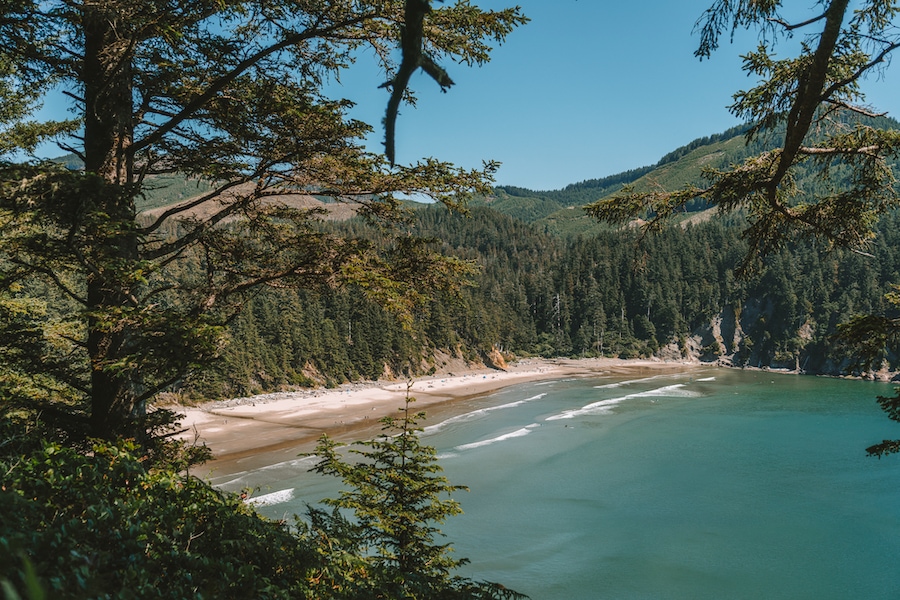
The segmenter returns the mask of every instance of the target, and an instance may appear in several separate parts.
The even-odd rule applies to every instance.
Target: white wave
[[[244,483],[248,477],[252,477],[255,473],[283,469],[289,469],[294,470],[302,468],[304,471],[309,470],[318,459],[318,457],[314,455],[294,458],[269,465],[264,465],[253,470],[245,471],[229,474],[230,479],[226,481],[218,481],[217,478],[213,478],[213,482],[216,487],[227,489],[234,489],[240,484]]]
[[[628,395],[596,402],[589,404],[577,409],[568,410],[558,414],[547,417],[545,420],[549,421],[565,419],[570,419],[579,416],[591,414],[603,414],[611,411],[612,407],[632,397],[632,395]]]
[[[240,472],[227,475],[229,479],[225,481],[218,481],[217,477],[212,479],[215,487],[226,489],[235,489],[239,487],[252,487],[252,483],[247,482],[252,481],[253,475],[262,472],[285,469],[292,470],[302,469],[304,471],[309,471],[318,459],[318,456],[312,456],[306,456],[259,467],[253,470]]]
[[[715,381],[716,379],[716,377],[712,376],[710,377],[702,378],[695,380],[698,382],[706,382]]]
[[[491,412],[513,408],[545,397],[547,393],[542,393],[525,399],[473,411],[464,414],[451,417],[439,423],[423,428],[423,434],[427,435],[435,433],[452,424],[467,422],[483,416]]]
[[[633,384],[636,383],[642,383],[656,380],[662,377],[668,377],[668,375],[657,375],[649,377],[634,379],[613,383],[594,386],[594,389],[604,389],[615,388]]]
[[[684,389],[686,384],[674,384],[672,385],[654,389],[629,395],[630,398],[649,397],[656,397],[660,396],[671,397],[695,397],[699,395],[698,393]]]
[[[511,439],[528,435],[535,428],[541,425],[534,423],[523,428],[489,439],[462,445],[456,446],[453,450],[463,451],[486,446]]]
[[[314,455],[310,455],[308,456],[304,456],[300,458],[296,458],[265,466],[259,468],[258,471],[262,471],[286,468],[297,468],[305,464],[310,464],[317,461],[318,457]]]
[[[294,488],[283,490],[246,499],[245,503],[255,506],[268,506],[288,502],[294,498]]]
[[[591,403],[580,408],[568,410],[563,412],[546,418],[545,420],[549,421],[574,418],[574,417],[592,414],[602,414],[610,412],[615,405],[630,399],[648,397],[694,397],[698,395],[697,393],[692,391],[683,389],[686,384],[672,384],[674,385],[665,386],[642,392],[635,393]]]
[[[226,489],[230,487],[234,487],[238,484],[244,481],[247,475],[251,474],[251,471],[241,471],[243,472],[232,473],[223,476],[215,477],[211,477],[210,480],[214,487]],[[221,481],[218,480],[228,476],[229,480]]]
[[[608,389],[621,387],[631,382],[618,382],[614,383],[592,386],[596,389]]]

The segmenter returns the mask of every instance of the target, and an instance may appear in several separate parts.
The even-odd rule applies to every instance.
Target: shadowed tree
[[[839,327],[838,340],[851,349],[857,358],[854,366],[866,370],[879,368],[889,352],[897,353],[900,346],[900,288],[896,285],[894,290],[886,295],[886,300],[892,310],[892,314],[866,315],[857,315]],[[878,404],[891,420],[900,422],[900,388],[895,388],[893,396],[878,396]],[[871,456],[880,456],[900,452],[900,439],[882,441],[867,448],[867,453]]]
[[[37,1],[5,0],[0,25],[0,151],[29,151],[50,138],[84,162],[80,171],[38,160],[0,163],[0,292],[7,303],[29,296],[51,299],[28,314],[40,323],[39,351],[7,365],[2,394],[7,401],[40,401],[47,417],[57,415],[71,436],[143,435],[158,424],[147,417],[146,404],[156,394],[220,353],[223,327],[258,286],[357,285],[401,313],[426,291],[415,286],[446,286],[469,267],[407,242],[379,254],[364,240],[340,239],[316,227],[324,212],[312,196],[350,203],[356,212],[375,220],[398,222],[404,217],[398,196],[420,193],[457,208],[469,193],[486,191],[495,165],[470,172],[433,159],[393,167],[361,146],[370,126],[345,117],[349,102],[327,98],[322,86],[366,52],[375,56],[386,73],[393,73],[408,7],[401,1],[348,2],[225,0],[165,0]],[[516,8],[491,12],[462,1],[429,10],[418,24],[421,45],[430,57],[472,64],[486,63],[490,48],[524,20]],[[204,182],[196,198],[140,215],[137,204],[172,173]],[[30,119],[37,101],[51,92],[64,94],[70,102],[73,120],[41,124]],[[0,333],[13,345],[18,334],[14,328]],[[393,88],[413,100],[405,82]]]
[[[449,496],[467,488],[451,484],[441,473],[434,448],[420,444],[418,421],[424,418],[424,413],[412,413],[408,386],[406,404],[399,417],[387,417],[382,420],[384,433],[372,440],[358,443],[349,452],[358,456],[360,460],[353,463],[339,452],[340,445],[324,435],[314,450],[319,460],[312,471],[340,478],[346,486],[338,498],[324,501],[335,508],[333,514],[310,508],[312,529],[331,555],[349,554],[361,558],[356,572],[344,571],[321,582],[329,590],[337,590],[336,595],[346,598],[497,598],[514,599],[526,597],[499,584],[474,581],[451,573],[467,560],[451,558],[449,544],[436,543],[441,534],[436,525],[462,512],[458,503]],[[340,510],[350,511],[353,518],[349,519]]]

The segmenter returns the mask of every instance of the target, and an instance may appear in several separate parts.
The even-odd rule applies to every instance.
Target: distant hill
[[[697,139],[663,156],[656,164],[626,171],[599,179],[592,179],[570,185],[558,190],[538,191],[512,186],[498,186],[491,197],[476,200],[472,204],[487,206],[509,216],[534,224],[545,232],[565,236],[604,231],[607,227],[586,216],[580,207],[617,192],[625,185],[632,185],[637,191],[658,188],[671,190],[702,182],[702,170],[709,167],[723,169],[732,164],[742,163],[748,157],[774,147],[774,142],[763,137],[746,144],[745,135],[749,126],[743,125],[728,129],[724,132]],[[816,175],[811,173],[807,176],[800,172],[798,181],[802,187],[813,191],[818,184]],[[900,129],[900,122],[894,119],[883,117],[871,120],[873,125],[884,128]],[[687,207],[689,212],[699,212],[708,208],[705,203],[699,202]]]
[[[604,177],[570,184],[561,189],[540,191],[514,186],[496,186],[491,196],[474,199],[470,204],[474,207],[485,206],[505,215],[536,226],[539,231],[564,237],[605,231],[610,228],[587,216],[581,209],[585,205],[615,193],[628,184],[640,191],[656,187],[670,190],[701,182],[703,168],[726,168],[774,146],[763,137],[747,145],[744,138],[749,126],[741,125],[719,133],[699,138],[664,155],[657,163]],[[151,212],[206,192],[211,188],[206,182],[173,175],[150,177],[143,198],[138,203],[138,211]],[[303,202],[316,201],[328,210],[332,219],[346,219],[355,214],[342,205],[332,206],[326,198],[306,197]],[[81,162],[75,155],[70,154],[54,159],[72,169],[84,168]],[[872,120],[872,124],[883,128],[900,129],[900,122],[894,119],[883,117]],[[814,190],[818,182],[812,173],[806,179],[801,171],[799,184]],[[701,212],[708,207],[699,202],[687,207],[689,212]],[[703,217],[690,217],[695,222]],[[408,202],[413,207],[417,202]]]
[[[650,181],[666,173],[665,178],[673,183],[699,174],[699,168],[713,156],[728,156],[736,152],[737,148],[743,145],[743,134],[747,131],[747,126],[738,126],[721,133],[697,139],[665,155],[655,164],[634,169],[597,179],[591,179],[568,185],[559,190],[539,191],[513,186],[496,186],[494,196],[476,201],[476,205],[483,204],[500,212],[527,222],[538,223],[559,211],[577,208],[620,190],[623,186],[641,181]]]
[[[185,199],[197,196],[211,189],[210,185],[200,180],[177,175],[160,175],[149,177],[142,198],[137,201],[137,211],[145,211],[166,206],[180,202]],[[84,169],[84,162],[77,156],[71,153],[51,159],[51,161],[62,164],[68,169],[75,171]]]
[[[147,178],[142,195],[136,202],[138,212],[150,217],[159,216],[167,208],[210,191],[212,187],[209,183],[195,178],[190,178],[179,175],[155,175]],[[304,209],[316,207],[325,209],[330,219],[347,219],[356,214],[354,205],[334,202],[314,195],[275,197],[269,200],[281,202],[293,207]],[[68,154],[50,160],[64,165],[71,170],[81,170],[84,166],[80,158],[73,154]],[[187,213],[193,217],[207,216],[220,205],[214,203],[210,203]]]

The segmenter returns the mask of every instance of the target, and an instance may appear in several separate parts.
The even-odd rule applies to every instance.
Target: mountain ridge
[[[668,153],[653,165],[636,168],[607,176],[571,184],[557,190],[538,191],[507,185],[494,187],[494,196],[474,200],[471,204],[488,206],[502,213],[535,224],[546,232],[564,236],[598,233],[609,228],[585,215],[580,207],[616,193],[626,185],[631,185],[638,191],[654,188],[673,190],[692,184],[701,184],[703,168],[723,169],[733,164],[739,164],[749,157],[776,147],[776,136],[759,136],[747,144],[745,135],[749,129],[748,124],[731,127],[725,131],[698,138]],[[877,127],[900,130],[900,122],[890,117],[876,117],[863,120]],[[799,173],[798,183],[814,188],[816,172]],[[687,206],[687,212],[698,212],[707,209],[708,205],[700,200]]]

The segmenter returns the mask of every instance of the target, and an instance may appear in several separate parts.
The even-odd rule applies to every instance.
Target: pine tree
[[[327,97],[323,87],[367,47],[389,74],[396,71],[394,47],[411,34],[427,47],[429,64],[445,59],[480,65],[488,60],[490,48],[524,20],[518,9],[482,10],[464,2],[436,7],[406,28],[406,7],[412,3],[429,10],[429,1],[199,0],[173,3],[168,0],[5,1],[0,38],[0,152],[31,151],[40,140],[54,139],[81,160],[83,171],[35,159],[22,164],[0,163],[0,293],[15,295],[22,286],[46,285],[77,307],[67,315],[77,326],[64,329],[49,321],[44,331],[71,354],[67,364],[43,363],[43,374],[78,402],[53,408],[66,413],[59,425],[78,437],[146,436],[147,404],[157,393],[181,381],[193,369],[211,364],[222,353],[223,329],[260,286],[334,286],[354,283],[401,314],[427,293],[429,284],[452,285],[458,265],[424,250],[409,259],[410,242],[402,234],[380,252],[366,241],[333,236],[320,223],[323,209],[307,207],[310,192],[352,205],[356,213],[396,223],[404,218],[397,194],[423,193],[455,207],[474,191],[486,192],[495,165],[469,172],[434,159],[399,165],[366,151],[361,141],[372,128],[345,116],[349,103]],[[153,187],[173,175],[205,181],[197,198],[139,215],[138,205]],[[36,100],[58,88],[71,100],[72,122],[32,123]],[[404,82],[395,81],[393,93],[414,99]]]
[[[668,219],[699,198],[725,212],[744,210],[750,220],[745,234],[750,243],[747,266],[752,266],[759,256],[781,249],[788,241],[804,238],[824,240],[828,244],[862,249],[873,237],[877,218],[900,204],[893,161],[900,155],[900,131],[878,126],[875,112],[865,105],[860,83],[866,76],[874,74],[900,45],[896,22],[900,11],[894,2],[867,0],[852,8],[848,0],[809,3],[820,7],[814,18],[791,24],[780,15],[781,2],[718,0],[698,21],[701,43],[695,54],[706,59],[716,50],[721,36],[739,29],[756,29],[763,35],[760,45],[744,57],[744,71],[760,80],[754,88],[736,93],[730,111],[749,122],[746,137],[749,149],[757,149],[744,162],[722,169],[706,168],[704,185],[689,185],[682,189],[641,192],[629,188],[585,207],[594,217],[613,223],[625,223],[641,215],[648,216],[644,231],[658,231]],[[797,56],[776,59],[778,43],[798,32],[809,33]],[[805,190],[799,183],[808,172],[816,173],[812,184]],[[752,146],[760,140],[768,142],[768,150]]]
[[[436,525],[461,512],[459,504],[448,496],[467,488],[449,483],[437,462],[435,448],[420,444],[418,423],[425,413],[411,413],[412,401],[407,391],[407,400],[400,417],[385,417],[383,434],[370,441],[357,442],[350,452],[361,459],[357,462],[350,462],[339,453],[340,445],[324,435],[314,451],[319,460],[313,470],[317,473],[339,477],[347,487],[337,499],[325,500],[330,506],[353,513],[349,521],[337,512],[330,514],[313,510],[313,523],[319,523],[320,533],[343,531],[344,547],[364,557],[364,566],[356,571],[354,581],[330,582],[329,586],[352,591],[348,598],[520,598],[524,597],[497,584],[476,582],[450,573],[467,561],[450,557],[450,545],[438,543],[436,538],[442,534]]]

